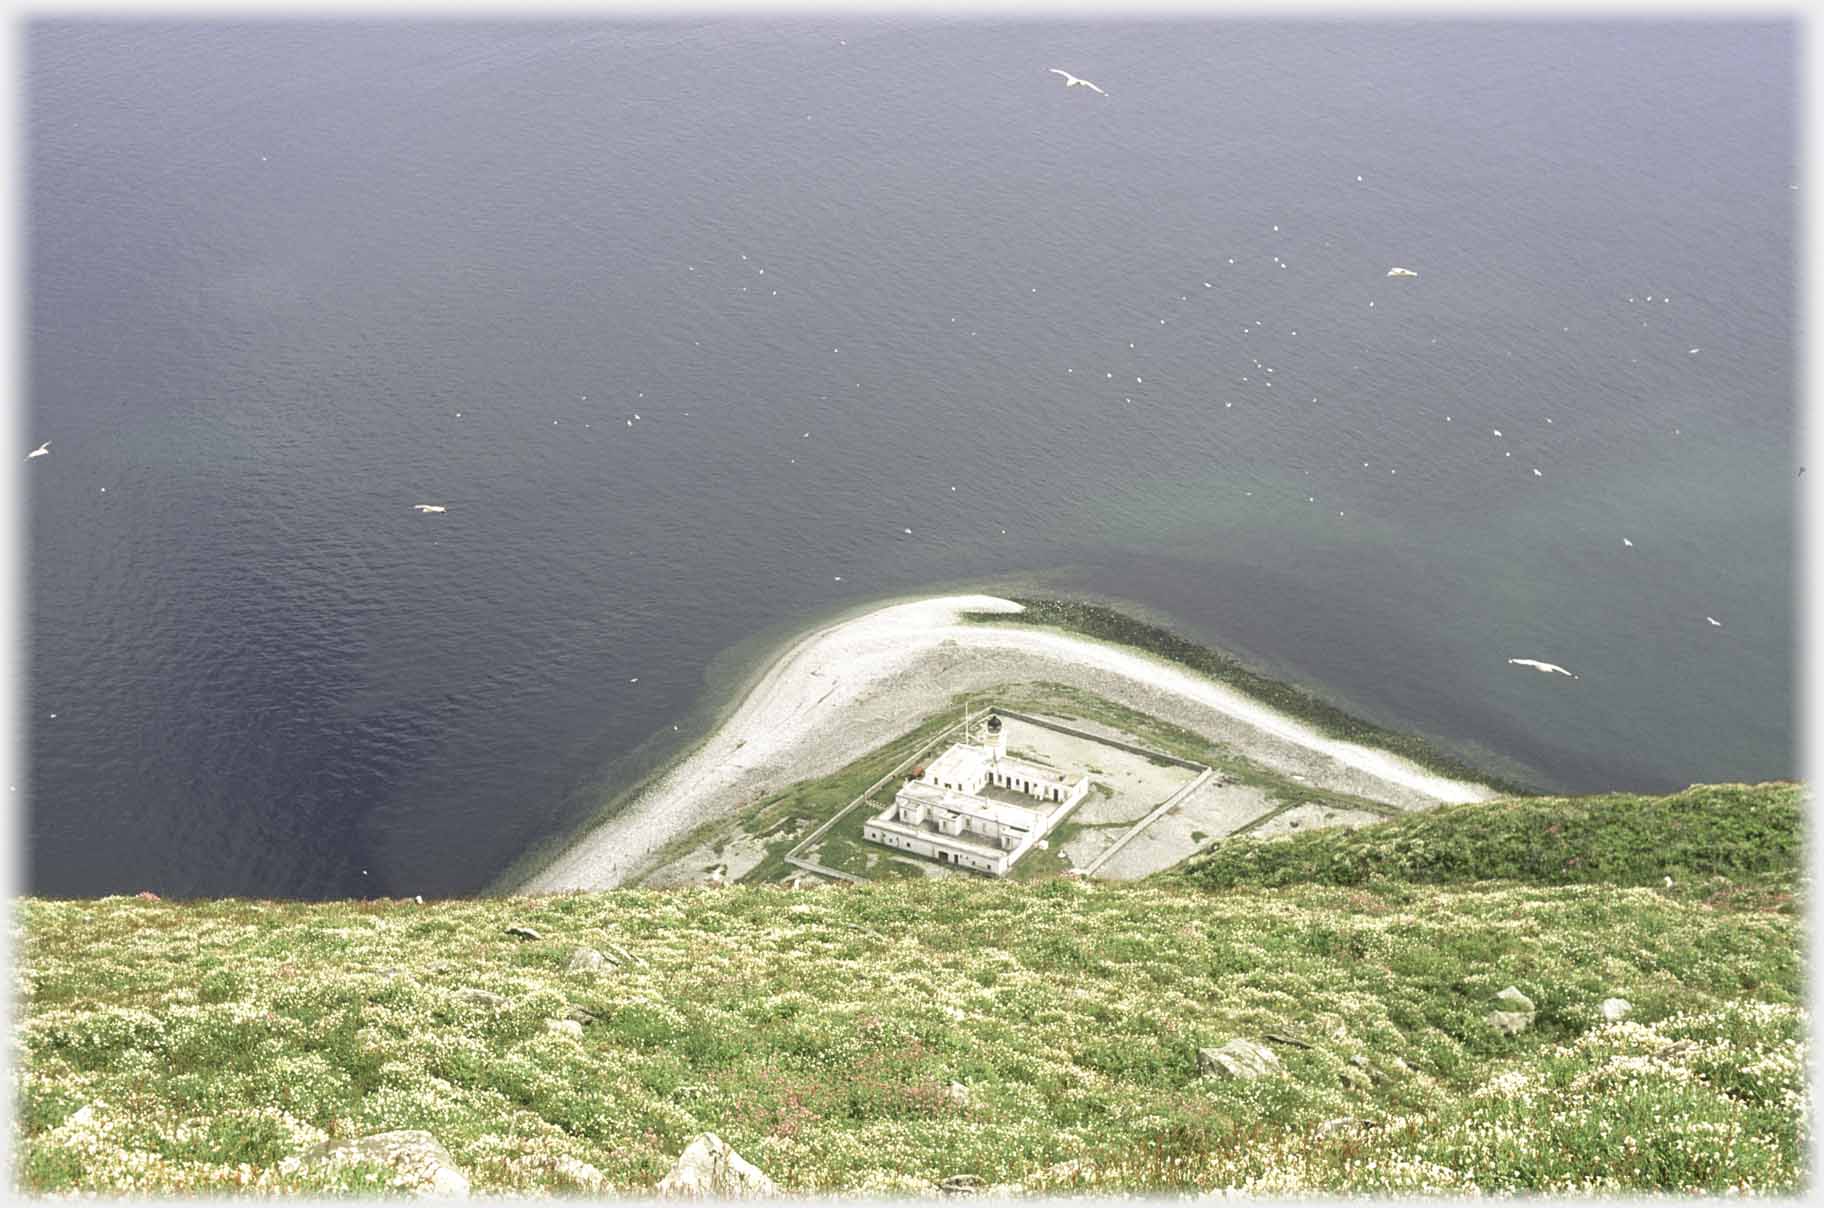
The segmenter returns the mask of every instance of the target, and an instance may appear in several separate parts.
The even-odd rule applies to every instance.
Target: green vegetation
[[[1102,641],[1134,647],[1181,664],[1301,720],[1332,737],[1385,749],[1444,775],[1480,782],[1516,796],[1530,791],[1527,786],[1497,777],[1438,749],[1418,735],[1390,730],[1351,715],[1308,691],[1252,670],[1231,656],[1105,606],[1081,601],[1012,597],[1025,610],[1020,613],[979,612],[962,614],[967,621],[988,624],[1022,624],[1055,628]]]
[[[395,1173],[360,1164],[327,1170],[296,1161],[318,1142],[401,1128],[430,1130],[484,1195],[598,1190],[646,1195],[693,1135],[714,1130],[792,1193],[927,1193],[952,1174],[1042,1192],[1231,1188],[1256,1194],[1728,1191],[1793,1194],[1805,1186],[1805,1031],[1797,861],[1800,790],[1783,785],[1698,788],[1671,798],[1506,802],[1271,842],[1225,842],[1181,871],[1139,884],[924,879],[800,892],[762,885],[442,902],[20,901],[16,909],[15,1178],[25,1192],[131,1194],[401,1191]],[[1282,1066],[1253,1082],[1199,1076],[1197,1050],[1240,1037],[1273,1045]],[[1533,1026],[1506,1036],[1483,1018],[1509,984],[1536,1004]],[[1223,861],[1233,850],[1293,853],[1257,864],[1279,887],[1251,885]],[[1378,878],[1357,882],[1336,855],[1379,841]],[[610,954],[602,972],[565,972],[579,945]],[[1404,840],[1427,822],[1444,859],[1421,859]],[[1609,995],[1631,1000],[1631,1019],[1605,1024],[1596,1008]],[[1538,856],[1524,841],[1536,824],[1564,846]],[[1590,883],[1560,885],[1563,855]]]
[[[838,821],[817,841],[798,855],[852,875],[904,876],[903,862],[882,862],[887,852],[865,842],[862,831],[869,817],[881,810],[896,788],[892,780],[880,787],[874,799],[848,810],[850,803],[956,721],[953,713],[945,711],[931,717],[909,733],[878,748],[830,776],[803,782],[767,799],[744,814],[743,823],[751,832],[787,810],[812,820],[792,840],[768,846],[766,859],[740,879],[748,884],[780,880],[793,870],[784,858],[819,825],[846,809]]]
[[[1541,797],[1447,806],[1351,831],[1332,829],[1267,840],[1239,837],[1222,841],[1168,874],[1210,889],[1314,883],[1348,886],[1390,881],[1437,885],[1502,879],[1540,885],[1663,886],[1668,875],[1681,894],[1708,894],[1717,878],[1730,897],[1789,902],[1803,868],[1801,834],[1804,792],[1796,783],[1710,785],[1663,797],[1616,794],[1576,798]]]
[[[863,836],[863,828],[870,817],[884,808],[883,804],[869,802],[851,810],[816,843],[801,853],[802,857],[836,870],[859,876],[872,876],[878,870],[873,866],[885,864],[892,853],[889,849],[867,842]],[[758,883],[759,877],[745,878],[751,883]]]
[[[1035,847],[1020,858],[1008,875],[1009,879],[1016,882],[1029,884],[1054,879],[1063,875],[1074,867],[1062,854],[1062,849],[1069,840],[1072,823],[1066,822],[1051,836],[1046,847],[1042,848]]]
[[[803,781],[742,808],[733,822],[715,818],[661,848],[651,866],[658,867],[676,860],[699,846],[724,844],[734,830],[765,840],[765,855],[758,865],[738,879],[746,884],[779,881],[793,872],[784,857],[815,829],[844,808],[885,773],[956,720],[954,713],[941,713],[828,776]],[[862,810],[856,810],[830,833],[839,843],[849,838],[859,845]]]

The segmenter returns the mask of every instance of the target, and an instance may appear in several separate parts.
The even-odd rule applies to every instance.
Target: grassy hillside
[[[410,1128],[435,1133],[481,1194],[596,1189],[647,1194],[692,1135],[714,1130],[791,1192],[925,1192],[953,1174],[1038,1191],[1235,1187],[1257,1192],[1793,1190],[1802,1187],[1804,1052],[1800,918],[1781,899],[1644,885],[1490,883],[1526,863],[1494,844],[1487,869],[1460,857],[1448,885],[1405,880],[1212,889],[1214,856],[1189,873],[1140,885],[926,881],[798,892],[763,886],[440,902],[24,901],[17,904],[16,1179],[29,1192],[366,1191],[391,1187],[389,1170],[299,1165],[295,1157],[323,1139]],[[1750,849],[1796,851],[1796,794],[1773,787],[1719,789],[1775,827],[1715,875],[1769,886]],[[1569,823],[1583,802],[1538,803],[1588,865],[1640,882],[1647,857],[1609,853],[1611,830]],[[1251,1083],[1199,1077],[1197,1048],[1264,1038],[1282,1068]],[[1498,991],[1512,984],[1535,1002],[1534,1026],[1508,1037],[1484,1021]],[[1332,848],[1368,839],[1335,832],[1285,843],[1316,869]],[[600,973],[564,971],[579,945],[609,954]],[[1605,1025],[1596,1008],[1612,994],[1632,1001],[1632,1019]]]
[[[1358,885],[1385,879],[1436,885],[1500,879],[1539,885],[1602,884],[1621,886],[1663,886],[1666,876],[1686,892],[1755,892],[1776,900],[1790,894],[1803,870],[1802,833],[1803,788],[1795,783],[1697,786],[1662,798],[1618,793],[1578,798],[1536,797],[1444,807],[1355,831],[1326,830],[1269,840],[1238,838],[1220,842],[1170,874],[1208,889],[1301,884]]]

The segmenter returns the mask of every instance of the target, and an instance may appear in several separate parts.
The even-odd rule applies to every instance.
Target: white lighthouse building
[[[953,745],[897,791],[893,803],[864,825],[864,838],[891,848],[996,876],[1006,876],[1016,861],[1051,830],[1085,797],[1092,781],[1085,773],[1068,774],[1007,755],[1003,719],[991,713],[983,725],[980,743],[962,742]]]

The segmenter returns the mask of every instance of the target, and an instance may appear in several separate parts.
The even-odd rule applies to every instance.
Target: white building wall
[[[940,851],[949,857],[939,862],[1004,876],[1016,857],[1014,852],[983,853],[971,846],[945,843],[941,835],[928,833],[908,834],[895,827],[864,826],[864,839],[897,851],[907,852],[937,861]]]
[[[1066,817],[1087,794],[1093,782],[1086,775],[1070,786],[1014,774],[1003,767],[986,767],[975,786],[947,784],[927,771],[924,782],[974,795],[985,783],[1025,791],[1029,796],[1059,804],[1036,826],[1023,832],[998,819],[919,805],[908,811],[898,804],[882,821],[890,824],[864,826],[864,839],[937,861],[940,851],[949,857],[941,862],[1002,876]],[[995,844],[1002,850],[987,854],[970,845],[945,843],[945,834],[959,836],[967,833]],[[928,821],[937,825],[936,833],[916,825]]]

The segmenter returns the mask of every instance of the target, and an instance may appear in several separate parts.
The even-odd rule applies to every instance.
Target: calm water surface
[[[704,678],[720,651],[875,597],[1011,579],[1120,598],[1375,718],[1578,792],[1794,773],[1796,36],[1791,23],[1017,23],[796,19],[595,24],[34,22],[25,40],[28,437],[53,452],[26,465],[30,891],[313,896],[473,892],[529,846],[585,818],[638,747],[714,704]],[[1563,663],[1578,680],[1508,666],[1510,656]],[[1057,65],[1108,90],[1065,89]]]

